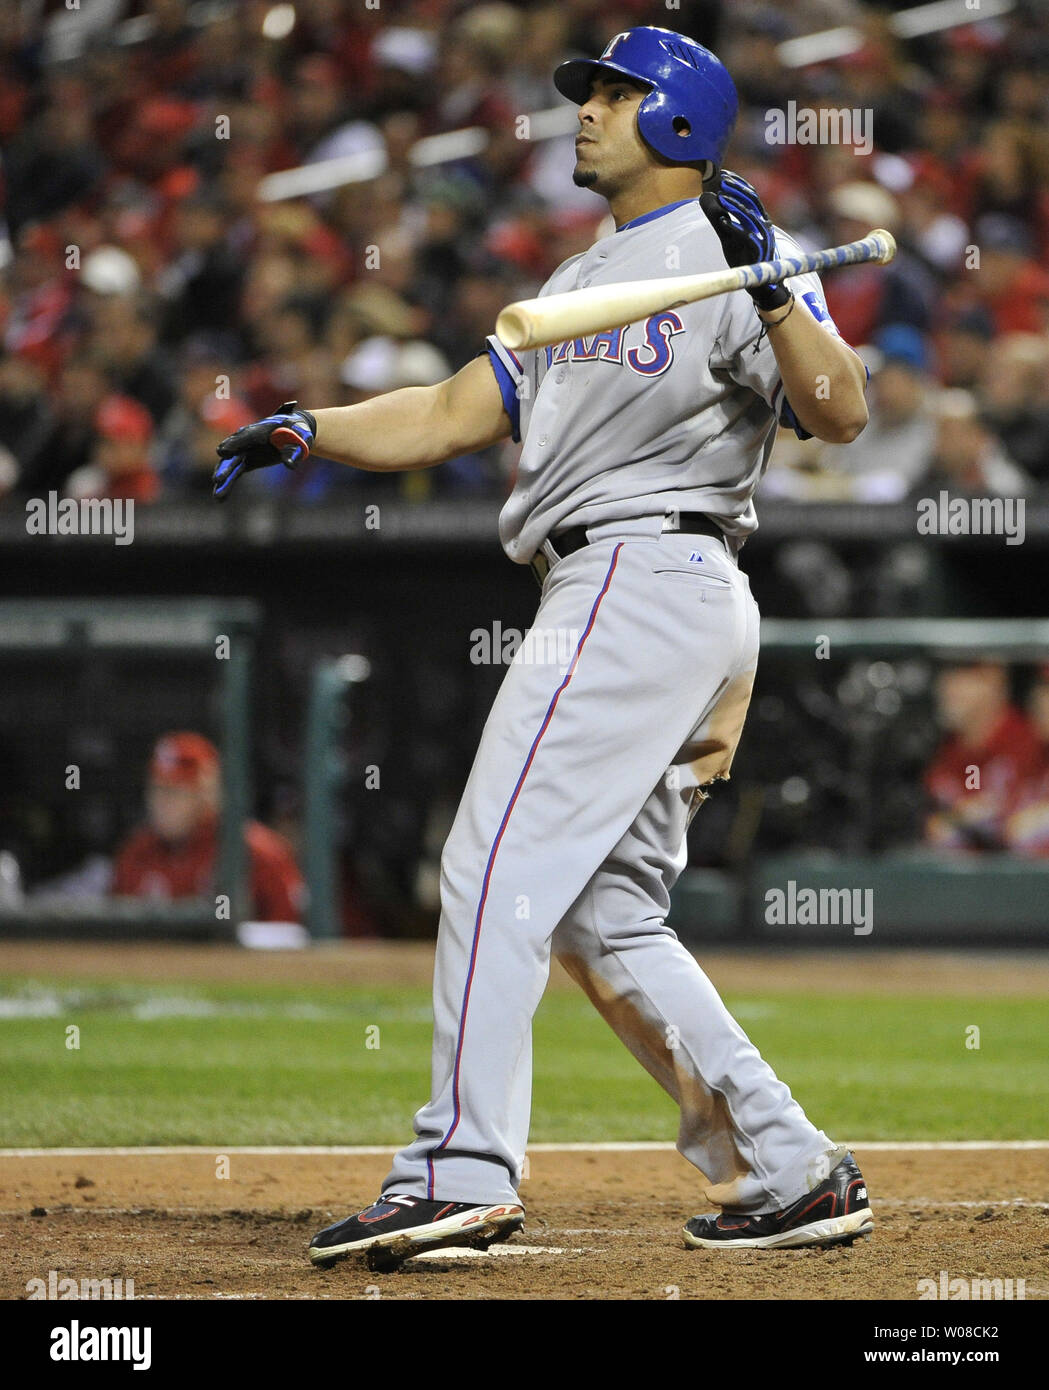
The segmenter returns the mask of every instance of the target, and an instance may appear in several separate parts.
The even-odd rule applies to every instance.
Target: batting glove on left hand
[[[742,176],[723,169],[717,178],[700,198],[700,205],[720,240],[728,266],[735,267],[776,259],[775,236],[770,219],[755,189]],[[757,307],[765,312],[784,306],[792,296],[781,283],[748,290]]]
[[[315,417],[309,412],[298,408],[296,400],[283,404],[274,415],[241,428],[223,440],[215,449],[221,460],[213,475],[213,497],[220,499],[224,498],[242,473],[279,463],[294,471],[302,461],[309,458],[317,427]]]

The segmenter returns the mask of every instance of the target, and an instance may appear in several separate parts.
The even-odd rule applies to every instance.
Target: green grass
[[[429,1073],[430,1012],[428,992],[420,989],[151,986],[32,981],[0,977],[0,1147],[172,1144],[239,1145],[398,1143],[409,1137],[411,1112],[425,1099]],[[756,1045],[816,1123],[836,1138],[853,1139],[1045,1139],[1049,1091],[1049,1040],[1045,1000],[771,994],[727,999]],[[532,1140],[673,1140],[676,1134],[676,1108],[615,1038],[580,994],[552,992],[536,1019]],[[975,1023],[981,1031],[979,1051],[965,1048],[965,1029]],[[80,1049],[66,1048],[66,1027],[80,1028]],[[378,1025],[380,1047],[366,1047],[367,1028]]]

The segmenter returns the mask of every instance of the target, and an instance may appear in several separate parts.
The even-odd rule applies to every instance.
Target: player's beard
[[[577,166],[573,173],[573,183],[580,188],[591,188],[597,183],[599,175],[595,169],[591,168],[581,168]]]

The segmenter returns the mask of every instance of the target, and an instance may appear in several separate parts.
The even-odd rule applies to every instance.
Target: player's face
[[[647,90],[627,79],[614,79],[598,76],[593,81],[590,97],[579,110],[580,129],[576,142],[576,163],[572,179],[578,186],[592,189],[607,198],[621,191],[648,169],[653,162],[651,153],[641,139],[637,127],[637,110]]]

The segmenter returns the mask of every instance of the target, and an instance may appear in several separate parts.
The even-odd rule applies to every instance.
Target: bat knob
[[[880,252],[874,259],[875,263],[886,264],[890,262],[895,258],[897,250],[897,243],[892,233],[885,229],[876,229],[869,235],[880,244]]]

